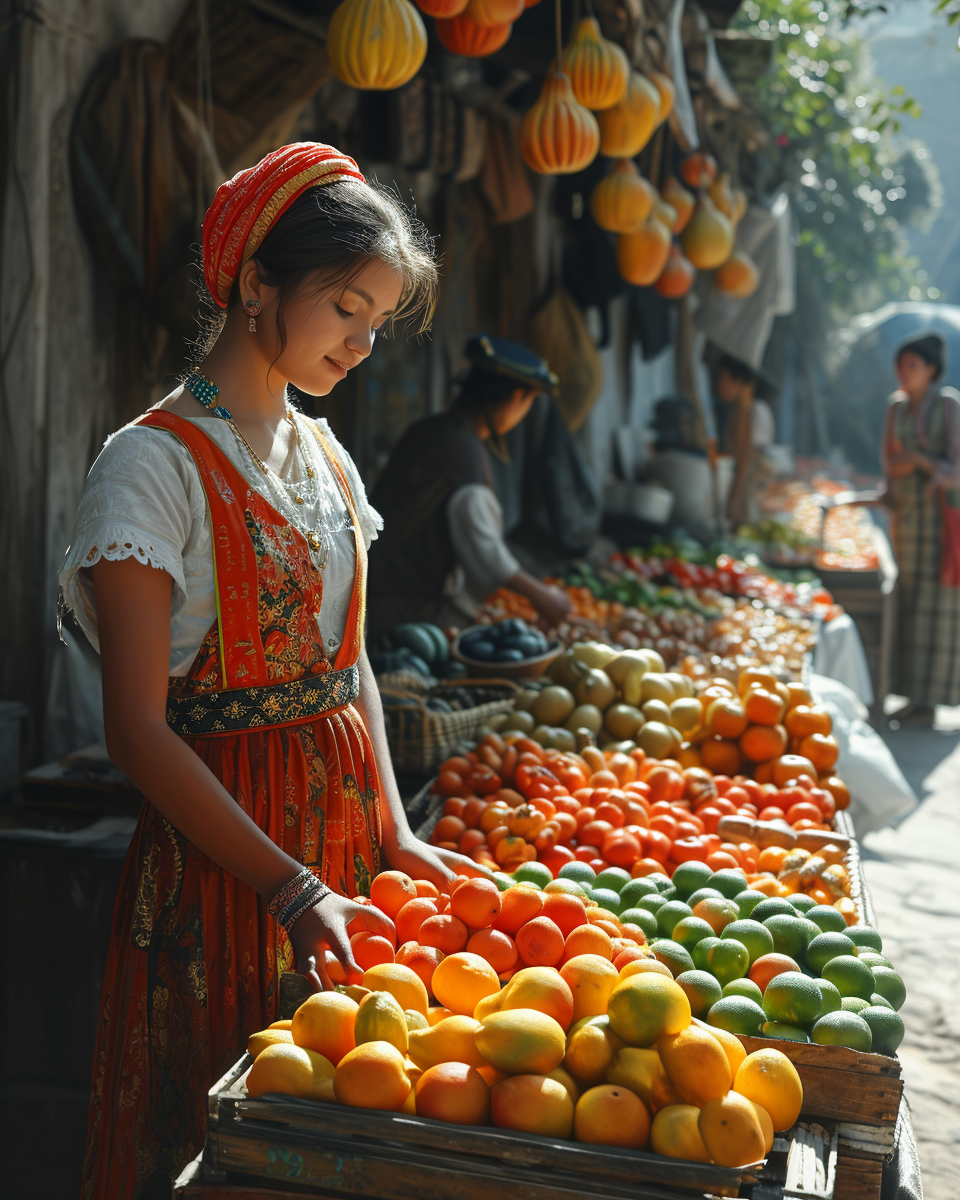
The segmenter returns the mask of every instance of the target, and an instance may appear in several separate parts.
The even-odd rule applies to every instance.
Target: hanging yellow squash
[[[723,172],[710,185],[707,190],[710,197],[721,213],[732,219],[734,200],[730,172]]]
[[[655,283],[666,266],[672,243],[671,233],[667,226],[660,221],[651,219],[637,231],[619,235],[617,239],[616,252],[618,267],[624,279],[637,286],[645,286]]]
[[[629,74],[629,62],[626,54],[620,46],[604,38],[596,19],[588,16],[579,22],[563,55],[562,65],[570,79],[574,95],[579,102],[591,110],[604,110],[619,102],[625,96]]]
[[[657,70],[648,70],[647,75],[649,80],[653,83],[659,94],[660,102],[660,111],[658,124],[666,120],[674,106],[676,93],[675,85],[667,75]]]
[[[732,194],[733,198],[731,219],[736,227],[745,214],[748,206],[748,198],[746,192],[739,188],[734,188]]]
[[[720,265],[713,275],[714,286],[723,293],[735,298],[743,299],[752,295],[759,283],[759,274],[756,265],[750,256],[740,250],[735,250],[724,263]]]
[[[667,229],[673,232],[678,219],[677,209],[667,202],[661,197],[657,197],[652,208],[649,219],[652,221],[658,221],[665,225]]]
[[[618,103],[599,113],[598,119],[600,130],[600,150],[606,156],[616,158],[631,158],[640,152],[650,139],[659,122],[660,102],[658,90],[645,77],[637,72],[631,72],[626,93]]]
[[[681,247],[687,259],[699,270],[708,270],[719,266],[729,258],[733,249],[734,232],[732,222],[718,210],[708,195],[702,194],[692,216],[681,235]]]
[[[569,174],[582,170],[594,160],[599,149],[600,135],[596,117],[575,99],[568,76],[560,71],[554,71],[545,80],[538,100],[524,116],[520,128],[520,147],[524,159],[533,170],[542,174]]]
[[[675,209],[677,215],[673,227],[673,233],[680,233],[689,220],[693,212],[695,201],[693,195],[682,186],[675,176],[670,176],[661,191],[661,199]]]
[[[464,11],[465,16],[479,25],[500,25],[514,22],[524,10],[524,0],[469,0]]]
[[[629,233],[639,228],[649,216],[656,197],[656,192],[642,176],[630,158],[616,161],[610,173],[594,187],[590,200],[590,209],[595,221],[601,228],[614,233]]]
[[[426,56],[427,36],[422,19],[410,0],[343,0],[330,19],[327,36],[327,52],[333,70],[342,81],[352,87],[364,90],[394,89],[409,81],[419,70]]]

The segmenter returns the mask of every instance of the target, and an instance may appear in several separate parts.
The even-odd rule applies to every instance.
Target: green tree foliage
[[[757,182],[766,189],[784,182],[791,192],[800,228],[799,268],[805,292],[838,320],[888,301],[934,297],[918,262],[906,254],[900,225],[926,221],[938,205],[936,172],[924,146],[894,138],[920,110],[899,86],[884,95],[867,76],[868,63],[845,19],[842,0],[746,0],[738,16],[737,25],[759,37],[775,39],[771,68],[746,95],[768,133]]]

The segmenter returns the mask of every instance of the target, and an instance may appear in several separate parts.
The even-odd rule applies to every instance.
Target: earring
[[[260,312],[262,307],[260,302],[256,300],[250,300],[245,303],[244,308],[249,317],[248,328],[251,333],[256,333],[256,317]]]

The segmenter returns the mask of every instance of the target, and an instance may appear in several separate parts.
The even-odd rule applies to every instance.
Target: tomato
[[[704,845],[700,836],[691,836],[676,840],[672,848],[670,857],[672,862],[678,864],[689,861],[702,861],[707,856]]]
[[[487,766],[480,764],[473,769],[469,778],[469,784],[476,795],[485,796],[501,789],[503,781],[496,772]]]

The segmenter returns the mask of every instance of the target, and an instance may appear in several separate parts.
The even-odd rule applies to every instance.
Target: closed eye
[[[339,315],[343,318],[346,319],[353,317],[355,314],[348,311],[343,308],[340,304],[335,302],[335,306]]]

